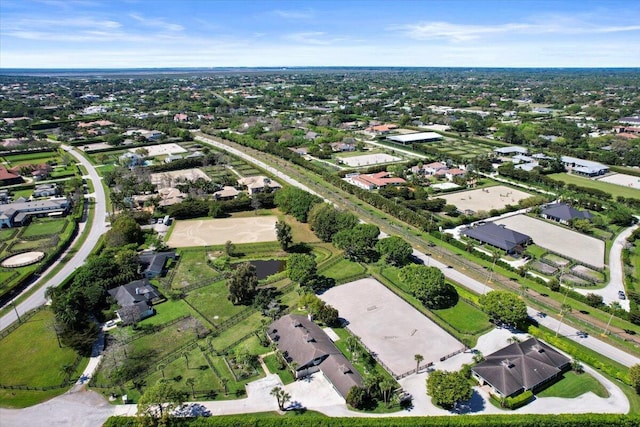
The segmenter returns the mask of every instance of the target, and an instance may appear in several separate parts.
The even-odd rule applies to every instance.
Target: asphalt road
[[[59,272],[49,280],[46,284],[42,285],[40,279],[34,282],[28,289],[38,286],[40,287],[20,304],[16,306],[16,310],[21,314],[38,307],[46,303],[45,292],[48,287],[55,287],[59,285],[79,267],[83,264],[90,253],[97,243],[100,236],[107,231],[106,222],[107,215],[106,204],[106,195],[101,182],[101,178],[91,163],[81,155],[77,153],[69,146],[62,145],[62,148],[77,159],[87,170],[89,174],[88,178],[93,182],[95,203],[94,206],[94,219],[85,241],[71,259],[65,262]],[[0,330],[2,330],[17,320],[15,310],[11,310],[8,314],[0,318]],[[56,261],[48,270],[42,274],[42,278],[53,268],[62,261]]]
[[[529,314],[537,320],[540,324],[556,331],[559,325],[559,333],[601,354],[626,366],[630,366],[640,363],[640,358],[625,352],[594,337],[580,338],[577,334],[578,330],[549,316],[542,318],[536,317],[538,310],[528,307]],[[227,151],[272,173],[277,177],[290,184],[322,197],[318,192],[310,190],[307,186],[294,179],[286,174],[242,151],[224,144],[218,138],[196,136],[195,139],[212,145],[220,149]],[[446,265],[421,252],[414,249],[414,255],[422,259],[426,264],[440,268],[448,279],[452,280],[480,294],[493,290],[483,283],[466,275],[461,272]]]

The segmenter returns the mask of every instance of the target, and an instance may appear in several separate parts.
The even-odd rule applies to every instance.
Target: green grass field
[[[207,265],[207,252],[203,249],[198,251],[179,251],[179,262],[176,268],[176,271],[171,284],[172,288],[177,289],[193,284],[200,283],[204,280],[210,279],[214,280],[219,274],[213,269]]]
[[[585,177],[563,173],[547,175],[553,179],[564,182],[568,184],[573,184],[578,186],[597,189],[603,191],[612,195],[614,199],[619,196],[622,196],[626,198],[633,198],[640,199],[640,190],[618,185],[600,181],[593,180]]]
[[[279,369],[280,365],[278,358],[274,353],[264,357],[264,362],[270,372],[278,375],[283,383],[284,385],[289,384],[294,382],[294,378],[292,373],[285,365],[285,369]]]
[[[53,325],[53,313],[46,308],[37,313],[4,339],[0,340],[0,377],[3,385],[25,385],[35,387],[58,386],[66,379],[62,368],[66,365],[74,365],[76,361],[76,353],[71,348],[59,348]],[[67,387],[45,392],[41,391],[25,391],[0,389],[0,406],[7,407],[22,407],[29,406],[42,400],[67,392]],[[79,376],[87,363],[87,359],[81,359],[70,379]]]
[[[246,306],[234,305],[227,299],[228,292],[226,284],[226,280],[219,280],[208,286],[189,292],[185,300],[199,311],[210,321],[217,325],[223,322],[234,315],[246,309]]]
[[[572,371],[564,373],[562,379],[538,393],[537,394],[538,397],[550,397],[573,398],[577,397],[585,393],[590,391],[600,397],[605,398],[609,396],[608,392],[604,386],[592,376],[586,373],[578,374]]]
[[[463,300],[459,300],[455,306],[447,309],[433,310],[436,314],[442,318],[448,323],[462,333],[469,334],[478,334],[486,331],[492,327],[492,325],[487,314],[481,311],[470,304]]]
[[[48,235],[57,234],[61,232],[65,226],[67,219],[60,219],[40,218],[34,220],[25,230],[22,235],[24,237],[30,237]]]
[[[367,269],[360,264],[346,259],[342,259],[341,261],[331,266],[325,270],[320,271],[322,275],[338,280],[351,277],[365,272]]]

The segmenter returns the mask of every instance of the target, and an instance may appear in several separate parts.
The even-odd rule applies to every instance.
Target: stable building
[[[543,218],[548,219],[567,225],[573,220],[580,219],[585,219],[591,221],[594,215],[587,211],[580,211],[565,203],[556,203],[547,206],[542,210],[541,215]]]
[[[393,142],[403,144],[403,145],[408,144],[419,143],[434,142],[443,140],[443,136],[437,133],[433,132],[417,132],[419,133],[414,133],[398,135],[388,136],[387,139]]]
[[[471,227],[462,230],[461,234],[485,244],[493,246],[503,250],[508,254],[521,253],[526,245],[532,242],[532,238],[527,235],[507,228],[503,225],[498,225],[492,222],[490,222]]]

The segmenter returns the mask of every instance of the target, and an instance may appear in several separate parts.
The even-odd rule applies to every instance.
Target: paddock
[[[601,268],[605,266],[604,261],[605,245],[604,241],[577,232],[542,220],[523,215],[517,215],[510,217],[494,221],[498,224],[503,224],[508,228],[529,235],[535,244],[559,254],[589,265]]]
[[[340,317],[349,321],[348,328],[396,375],[401,375],[416,368],[415,354],[420,354],[424,357],[421,366],[431,362],[439,362],[440,358],[462,349],[463,345],[433,322],[376,280],[371,278],[366,278],[332,288],[323,293],[320,298],[338,310]]]
[[[273,216],[254,216],[256,217],[213,219],[185,220],[176,220],[166,245],[174,248],[199,246],[222,245],[229,241],[235,244],[244,243],[268,242],[277,240],[275,228],[277,217]]]
[[[493,209],[501,210],[508,205],[518,205],[518,201],[531,197],[531,194],[505,186],[499,185],[491,187],[483,188],[436,196],[446,200],[448,204],[455,205],[461,211],[465,211],[470,210],[474,212],[485,211],[487,212]]]
[[[615,173],[598,178],[595,180],[622,186],[631,188],[640,189],[640,177],[624,174],[619,173]]]
[[[153,157],[174,154],[186,153],[187,150],[175,143],[166,143],[168,144],[155,145],[151,145],[140,147],[132,148],[128,150],[134,153],[141,148],[147,149],[149,157]]]

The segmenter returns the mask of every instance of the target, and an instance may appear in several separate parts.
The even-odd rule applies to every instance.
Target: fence
[[[6,337],[14,331],[20,326],[40,311],[46,308],[46,306],[40,306],[36,308],[24,313],[20,317],[20,321],[17,320],[0,332],[0,341]]]

